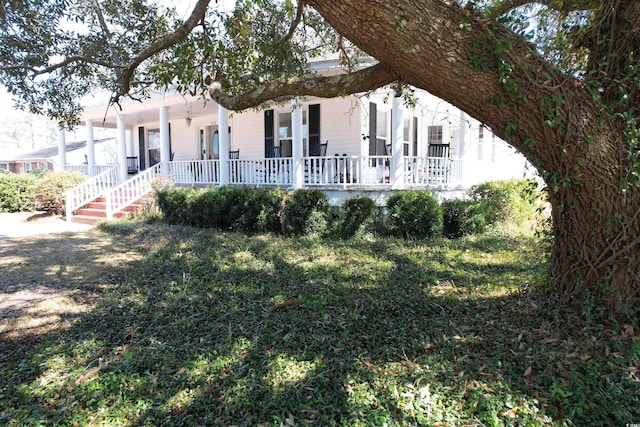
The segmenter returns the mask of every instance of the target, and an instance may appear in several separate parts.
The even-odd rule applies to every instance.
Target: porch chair
[[[313,146],[312,147],[311,151],[310,156],[321,157],[327,156],[326,155],[328,143],[327,141],[326,143],[322,144],[317,144]]]
[[[229,151],[229,159],[231,160],[235,160],[239,159],[239,149],[234,151]]]
[[[267,160],[264,166],[264,178],[266,183],[273,183],[277,182],[280,172],[280,166],[279,161]],[[282,146],[269,146],[267,148],[266,159],[276,159],[282,157]]]
[[[268,147],[268,151],[267,156],[269,158],[280,158],[281,156],[282,150],[280,146],[270,146],[272,147]]]
[[[128,157],[126,158],[127,168],[127,173],[130,175],[134,175],[138,173],[137,158],[138,157]]]
[[[321,157],[322,159],[315,161],[313,159],[309,159],[305,166],[305,175],[307,179],[312,175],[316,175],[320,174],[320,177],[324,172],[326,158],[325,160],[328,145],[328,141],[324,143],[312,145],[310,151],[310,157]]]

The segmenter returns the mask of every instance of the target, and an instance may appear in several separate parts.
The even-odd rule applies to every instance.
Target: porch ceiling
[[[190,117],[195,118],[206,116],[216,116],[218,104],[210,100],[205,104],[203,100],[193,97],[184,96],[177,94],[159,94],[148,99],[137,101],[127,100],[122,102],[120,106],[112,106],[108,108],[105,104],[87,107],[82,115],[82,122],[91,119],[95,127],[112,128],[117,128],[117,116],[120,115],[124,120],[125,128],[141,123],[151,123],[159,121],[159,107],[168,106],[169,121],[185,119],[191,110]]]

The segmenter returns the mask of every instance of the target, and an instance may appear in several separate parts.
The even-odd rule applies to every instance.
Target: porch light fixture
[[[192,121],[191,114],[191,109],[189,104],[187,112],[187,118],[186,116],[185,121],[188,127],[190,127]]]

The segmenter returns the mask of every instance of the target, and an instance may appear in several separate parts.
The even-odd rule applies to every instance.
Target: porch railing
[[[117,165],[112,167],[101,173],[70,189],[65,192],[66,204],[66,220],[70,223],[73,212],[107,192],[111,188],[115,186],[119,183],[119,169]]]
[[[363,187],[386,187],[390,185],[392,156],[311,156],[302,158],[303,182],[306,186],[321,186],[346,188]],[[227,182],[231,184],[260,186],[264,185],[291,186],[294,182],[293,158],[267,158],[263,159],[229,159],[229,174]],[[438,157],[413,157],[403,157],[401,166],[403,171],[404,184],[409,186],[426,187],[449,185],[459,183],[461,176],[461,160]],[[170,162],[170,176],[175,183],[185,185],[202,184],[211,185],[220,183],[220,160],[195,160],[189,161]]]
[[[108,219],[113,218],[114,214],[122,210],[135,202],[147,194],[152,190],[152,183],[155,177],[161,173],[162,164],[158,163],[115,187],[111,188],[105,193],[106,205],[106,215]]]
[[[229,160],[229,184],[257,185],[266,185],[289,186],[293,185],[293,163],[291,158],[268,158],[264,159],[235,159]]]
[[[173,181],[178,184],[214,184],[219,183],[220,173],[220,167],[219,160],[202,160],[198,161],[174,161],[169,163],[170,167],[170,174]]]
[[[455,159],[439,157],[404,157],[403,167],[406,185],[443,185],[459,183],[462,176],[462,161],[459,159]]]
[[[92,176],[98,175],[109,170],[114,167],[119,166],[116,164],[105,164],[101,165],[93,165],[93,175],[90,172],[88,165],[66,165],[65,170],[69,172],[78,172],[83,174],[87,176]]]

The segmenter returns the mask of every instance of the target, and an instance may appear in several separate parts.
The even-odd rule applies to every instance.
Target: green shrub
[[[187,195],[185,200],[186,208],[185,218],[181,224],[205,228],[222,228],[223,218],[221,218],[221,211],[218,207],[224,200],[225,195],[219,191],[217,187],[211,187],[204,190],[198,189],[192,189]]]
[[[285,193],[280,190],[262,189],[253,189],[245,187],[211,187],[205,190],[193,189],[182,189],[171,187],[156,191],[158,205],[167,223],[194,226],[204,228],[214,228],[223,230],[264,231],[281,232],[282,228],[281,222],[283,215],[283,200]]]
[[[286,198],[286,194],[283,190],[277,189],[256,189],[247,192],[242,205],[242,213],[239,219],[239,229],[243,231],[252,232],[266,232],[283,233],[284,208]]]
[[[58,172],[54,173],[48,173],[35,182],[33,191],[37,209],[57,214],[64,214],[66,209],[66,201],[65,192],[69,189],[85,181],[87,176],[77,172]]]
[[[392,194],[388,199],[387,206],[389,215],[387,221],[387,228],[389,233],[395,236],[407,238],[428,238],[436,236],[441,232],[442,226],[442,213],[440,205],[432,194],[426,191],[403,191]]]
[[[37,179],[43,178],[45,176],[50,173],[50,171],[46,169],[35,169],[30,171],[27,173]]]
[[[326,233],[330,209],[326,196],[321,190],[296,190],[292,194],[286,201],[285,206],[285,230],[288,234],[295,235],[323,235]]]
[[[472,200],[458,200],[446,200],[442,203],[443,225],[443,235],[448,238],[458,238],[466,235],[480,233],[484,232],[486,228],[486,221],[482,204]]]
[[[363,196],[359,197],[354,197],[345,201],[339,209],[335,228],[335,232],[338,237],[345,239],[351,238],[364,230],[371,224],[373,215],[375,208],[375,204],[373,200],[368,197]]]
[[[34,176],[29,174],[16,174],[8,173],[0,173],[0,212],[10,212],[29,211],[35,208],[34,204],[33,193],[34,185],[36,180]]]
[[[211,212],[212,218],[213,226],[223,230],[234,230],[239,228],[240,219],[243,213],[243,204],[253,189],[245,187],[241,187],[223,186],[225,187],[210,188],[213,198],[206,203],[203,208],[208,210],[205,213]]]
[[[516,223],[521,223],[526,220],[532,218],[537,208],[540,198],[537,182],[532,179],[522,179],[518,180],[507,180],[487,182],[472,186],[467,193],[472,200],[482,203],[484,207],[487,226],[501,222],[512,221]]]
[[[187,190],[174,187],[167,187],[167,188],[155,190],[159,209],[162,213],[163,219],[168,223],[174,225],[187,225],[189,220],[189,208],[187,204],[188,193],[197,191],[199,190],[191,189]]]

